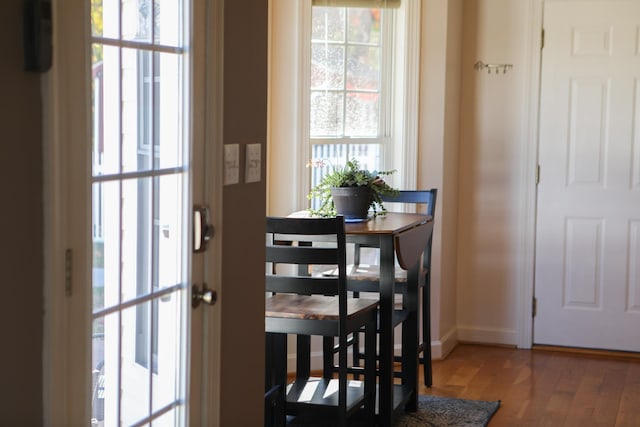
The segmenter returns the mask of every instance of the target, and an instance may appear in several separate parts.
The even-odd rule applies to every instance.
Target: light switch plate
[[[245,150],[245,183],[259,182],[261,179],[261,144],[256,143],[254,144],[247,144]]]
[[[239,144],[224,144],[224,185],[239,184]]]

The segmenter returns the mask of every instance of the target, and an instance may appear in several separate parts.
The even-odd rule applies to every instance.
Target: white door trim
[[[525,75],[524,81],[526,86],[524,93],[528,95],[527,100],[523,103],[524,115],[527,121],[526,126],[525,144],[522,153],[521,165],[520,206],[520,229],[517,270],[520,277],[518,283],[517,312],[521,314],[517,321],[517,347],[526,349],[531,348],[533,340],[533,313],[532,304],[534,292],[536,204],[537,194],[536,172],[538,159],[539,94],[544,0],[529,0],[529,41],[528,52],[525,57],[528,61],[522,65]]]
[[[89,21],[85,15],[84,0],[69,0],[52,3],[54,56],[52,70],[43,78],[44,162],[44,299],[43,386],[44,426],[73,425],[85,425],[90,418],[90,396],[85,392],[91,387],[83,381],[90,381],[89,375],[82,374],[90,372],[89,301],[90,295],[82,284],[91,281],[90,260],[86,260],[90,245],[90,211],[90,191],[89,178],[91,129],[86,125],[91,122],[87,116],[83,121],[76,118],[88,115],[90,111],[90,81],[85,77],[91,75],[82,68],[88,67],[90,54],[86,39],[89,29]],[[65,280],[65,253],[68,249],[72,251],[71,278]],[[85,201],[70,200],[70,194],[84,194]]]

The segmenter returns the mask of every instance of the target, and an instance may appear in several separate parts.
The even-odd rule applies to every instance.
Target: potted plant
[[[329,173],[325,174],[319,184],[313,187],[308,194],[308,199],[318,198],[320,206],[316,209],[310,209],[311,215],[326,217],[339,214],[344,215],[345,220],[366,220],[371,209],[373,217],[387,213],[382,201],[382,196],[393,196],[398,194],[398,190],[393,188],[386,183],[382,177],[392,174],[396,171],[372,171],[361,169],[358,160],[350,160],[341,168],[334,167]],[[324,166],[324,161],[319,163]]]

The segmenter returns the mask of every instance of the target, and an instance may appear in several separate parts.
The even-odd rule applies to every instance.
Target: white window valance
[[[386,8],[399,8],[400,6],[401,0],[312,0],[312,6],[339,7],[358,7],[363,8],[363,7]]]

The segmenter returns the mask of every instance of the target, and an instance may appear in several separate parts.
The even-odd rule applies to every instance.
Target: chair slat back
[[[335,264],[336,256],[336,248],[332,248],[305,246],[286,246],[282,245],[282,237],[277,237],[281,245],[268,246],[266,255],[268,262],[274,262],[290,264],[309,264],[322,265]],[[295,240],[299,242],[309,242],[309,240]]]
[[[436,188],[428,190],[401,190],[398,195],[394,197],[392,196],[383,196],[381,198],[384,203],[407,203],[423,205],[427,206],[425,213],[434,217],[437,194],[437,190]]]
[[[338,295],[340,299],[340,310],[346,312],[346,246],[344,226],[344,219],[341,215],[334,218],[297,218],[267,217],[266,226],[267,239],[266,252],[266,262],[272,265],[267,274],[265,283],[267,292],[292,293],[307,295]],[[337,266],[339,272],[338,276],[312,276],[310,269],[319,265],[328,265]]]

